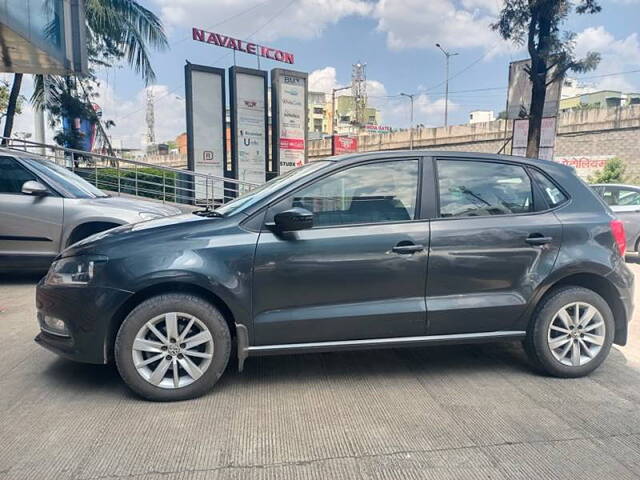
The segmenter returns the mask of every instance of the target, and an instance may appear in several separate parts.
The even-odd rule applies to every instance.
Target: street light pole
[[[448,125],[448,101],[449,79],[449,61],[452,56],[458,55],[458,53],[453,53],[449,52],[442,47],[438,42],[436,45],[444,54],[446,58],[445,73],[445,103],[444,122],[444,126],[447,127]]]
[[[352,88],[349,86],[344,86],[346,87],[334,88],[332,90],[332,101],[331,124],[331,156],[335,155],[335,138],[334,138],[337,128],[336,113],[335,102],[336,96],[336,92]]]
[[[400,93],[401,96],[404,96],[409,98],[411,107],[410,108],[410,150],[413,150],[413,146],[414,114],[414,98],[415,94],[412,94]]]

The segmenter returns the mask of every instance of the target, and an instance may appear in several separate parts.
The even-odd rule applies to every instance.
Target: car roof
[[[432,150],[424,149],[426,150],[405,150],[381,151],[362,153],[345,154],[317,160],[327,160],[335,162],[355,161],[364,159],[401,158],[420,156],[430,156],[442,158],[468,159],[487,160],[499,160],[524,164],[535,166],[543,170],[549,167],[562,169],[571,172],[575,170],[572,167],[553,161],[517,156],[476,152],[454,151]]]
[[[593,187],[598,186],[598,187],[602,186],[603,187],[607,186],[612,187],[622,187],[630,189],[640,190],[640,187],[636,185],[623,184],[617,183],[597,183],[590,185]]]

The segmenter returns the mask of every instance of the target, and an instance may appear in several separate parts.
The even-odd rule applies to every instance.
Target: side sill
[[[499,340],[512,340],[523,339],[526,335],[526,331],[495,331],[475,333],[421,336],[386,338],[338,341],[317,342],[254,346],[247,346],[242,361],[248,356],[322,352],[348,350],[407,347],[424,345],[457,344],[494,341]],[[240,339],[238,355],[240,361]]]

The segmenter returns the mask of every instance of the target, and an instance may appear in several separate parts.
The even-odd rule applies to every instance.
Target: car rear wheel
[[[205,393],[215,384],[226,368],[231,348],[231,340],[229,330],[224,318],[215,307],[197,296],[182,294],[167,294],[148,299],[136,307],[123,322],[116,337],[115,356],[118,371],[125,382],[134,392],[147,399],[157,401],[174,401],[194,398]]]
[[[550,375],[561,377],[580,377],[591,373],[602,363],[609,353],[613,340],[615,326],[612,312],[606,301],[594,291],[580,287],[562,287],[545,296],[536,309],[525,342],[525,348],[532,362]]]

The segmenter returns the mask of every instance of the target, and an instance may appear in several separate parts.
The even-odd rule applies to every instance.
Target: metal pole
[[[335,129],[336,124],[335,111],[335,99],[336,89],[332,89],[332,101],[331,124],[331,156],[335,155],[335,137],[334,139],[336,127]]]
[[[448,101],[449,79],[449,58],[450,58],[449,54],[446,54],[445,78],[445,103],[444,122],[444,126],[447,127],[448,125]]]
[[[411,105],[410,122],[411,122],[410,129],[410,150],[413,150],[414,146],[414,140],[413,142],[414,132],[414,95],[411,95],[410,98]]]

